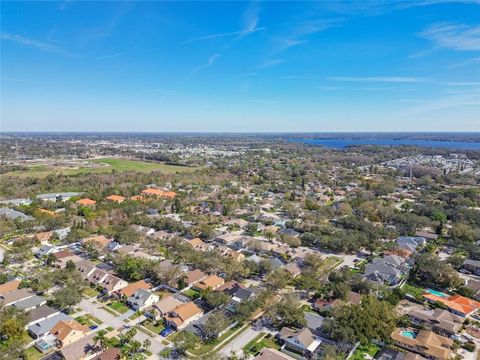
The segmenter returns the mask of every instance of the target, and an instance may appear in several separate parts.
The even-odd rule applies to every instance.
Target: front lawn
[[[99,293],[98,291],[89,287],[88,287],[83,290],[83,294],[91,298],[94,297],[96,297]]]
[[[23,351],[23,358],[26,360],[35,360],[39,359],[45,355],[46,354],[41,353],[35,346],[31,346]]]
[[[164,324],[160,321],[161,322],[153,322],[149,320],[145,320],[141,325],[143,326],[154,333],[158,334],[165,328]]]
[[[423,295],[425,292],[425,290],[423,288],[406,283],[400,288],[408,294],[409,294],[413,296],[417,299],[421,300],[423,299]]]
[[[240,325],[236,325],[231,329],[224,333],[223,335],[216,339],[208,342],[203,343],[198,347],[188,351],[193,355],[199,357],[211,352],[214,348],[220,344],[233,334],[238,331],[237,335],[243,331],[246,327],[244,325],[243,330],[238,330],[241,328]],[[224,344],[223,343],[221,347],[225,346],[229,341]],[[234,336],[229,340],[233,340]],[[216,350],[218,351],[220,349],[220,348]]]
[[[107,305],[108,307],[117,312],[122,314],[128,311],[129,309],[126,305],[118,301],[115,301]]]
[[[184,291],[183,290],[182,294],[192,299],[193,300],[199,297],[200,295],[201,294],[197,291],[192,289],[188,289]]]
[[[263,332],[258,335],[252,340],[243,347],[244,352],[247,354],[255,355],[259,353],[263,348],[272,348],[278,350],[282,347],[279,344],[275,342],[275,338],[270,334],[266,334]]]
[[[352,355],[350,359],[353,360],[364,360],[368,358],[370,359],[375,357],[375,355],[379,352],[381,348],[373,343],[369,343],[368,345],[360,345],[355,351]],[[364,355],[368,355],[368,357],[366,356]]]

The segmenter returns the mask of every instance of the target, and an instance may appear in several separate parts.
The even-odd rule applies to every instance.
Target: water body
[[[415,146],[427,148],[442,148],[468,150],[480,150],[480,142],[443,141],[428,140],[388,139],[302,139],[298,138],[296,139],[289,139],[289,141],[312,145],[323,146],[336,149],[344,149],[349,146],[369,145],[386,146],[400,146],[404,145],[409,146]]]

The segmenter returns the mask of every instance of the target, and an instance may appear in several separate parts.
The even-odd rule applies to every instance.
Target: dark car
[[[161,331],[160,334],[161,336],[166,337],[173,333],[175,331],[171,328],[167,327]]]

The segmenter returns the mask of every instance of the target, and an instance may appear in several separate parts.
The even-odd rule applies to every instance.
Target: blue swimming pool
[[[448,297],[448,295],[444,293],[431,289],[427,289],[427,292],[436,296],[443,297]]]
[[[402,336],[407,337],[413,339],[415,339],[416,335],[417,334],[413,331],[402,331],[401,334]]]

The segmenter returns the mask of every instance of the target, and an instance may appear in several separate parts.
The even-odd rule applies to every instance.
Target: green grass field
[[[79,163],[79,167],[70,167],[63,165],[33,165],[24,170],[13,171],[5,174],[2,176],[12,176],[27,177],[42,178],[52,174],[62,174],[68,176],[72,176],[80,174],[95,173],[109,173],[113,171],[123,172],[127,171],[146,172],[159,171],[165,173],[188,172],[192,172],[196,168],[149,162],[136,160],[113,158],[99,158],[87,161],[92,164],[98,164],[104,166],[93,167],[85,166]]]

